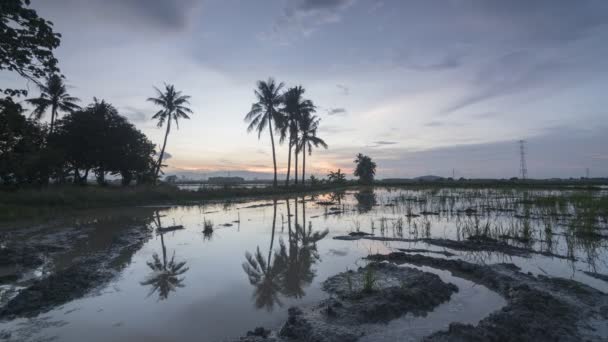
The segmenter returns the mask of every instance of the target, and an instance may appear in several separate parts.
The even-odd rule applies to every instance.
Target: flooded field
[[[590,288],[594,295],[608,292],[608,194],[604,191],[556,191],[488,189],[439,189],[364,188],[286,198],[222,202],[193,206],[143,207],[86,212],[75,217],[24,227],[18,224],[0,231],[0,341],[232,341],[258,327],[279,331],[287,319],[289,307],[310,308],[329,297],[324,281],[337,274],[367,266],[369,254],[385,260],[390,252],[401,267],[410,267],[439,277],[437,281],[455,285],[457,290],[444,301],[423,312],[413,312],[382,322],[365,322],[363,341],[416,341],[447,328],[453,322],[474,325],[508,304],[508,291],[497,290],[488,279],[461,276],[447,260],[463,261],[463,265],[515,264],[525,281],[555,277],[573,280]],[[608,338],[605,321],[589,323],[596,337]],[[380,270],[375,281],[382,282]],[[513,270],[498,270],[503,275]]]

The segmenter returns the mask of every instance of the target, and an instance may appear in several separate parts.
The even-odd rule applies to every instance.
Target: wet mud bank
[[[111,245],[103,250],[98,250],[88,255],[80,257],[76,262],[64,268],[59,269],[47,276],[43,276],[28,282],[20,291],[0,308],[0,320],[7,320],[22,317],[32,317],[66,303],[84,296],[97,288],[103,287],[119,273],[128,263],[131,257],[152,235],[152,231],[146,226],[137,225],[117,231],[111,240]],[[12,259],[3,259],[4,266],[12,266],[22,271],[41,265],[44,259],[53,253],[59,253],[67,248],[63,248],[51,251],[26,245],[20,245],[6,248],[1,253],[12,255]]]
[[[527,257],[531,255],[539,255],[568,260],[575,260],[571,257],[552,253],[544,251],[538,251],[531,248],[518,247],[499,240],[484,236],[470,236],[468,239],[460,241],[446,239],[430,238],[411,239],[401,238],[380,237],[364,235],[348,235],[346,236],[335,236],[334,239],[347,241],[364,239],[368,240],[379,241],[417,242],[421,242],[438,247],[447,248],[455,251],[472,252],[496,252],[511,256]],[[438,251],[432,251],[436,254]],[[426,252],[431,254],[431,251]]]
[[[605,341],[608,337],[608,295],[598,290],[572,280],[542,276],[535,276],[521,272],[517,266],[510,264],[478,265],[459,260],[450,260],[430,257],[417,254],[413,255],[401,252],[396,252],[385,255],[372,255],[367,258],[376,261],[387,261],[398,264],[409,264],[424,266],[450,271],[453,275],[464,278],[483,285],[503,296],[507,301],[507,305],[500,310],[483,319],[477,326],[456,323],[452,323],[447,330],[438,332],[426,337],[424,341]]]
[[[424,316],[442,303],[447,302],[458,289],[454,284],[443,282],[439,276],[413,268],[401,267],[388,263],[377,263],[373,262],[355,271],[343,272],[327,279],[323,284],[323,289],[331,296],[310,308],[291,307],[288,312],[288,319],[278,332],[271,332],[263,328],[257,328],[237,341],[298,341],[339,342],[357,341],[360,337],[365,336],[371,324],[381,324],[405,315]]]

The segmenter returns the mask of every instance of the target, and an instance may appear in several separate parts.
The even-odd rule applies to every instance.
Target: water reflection
[[[371,211],[373,207],[377,205],[377,198],[372,188],[365,188],[354,194],[354,196],[357,202],[357,208],[360,213],[365,213]]]
[[[304,288],[312,283],[316,274],[312,267],[320,259],[316,243],[327,236],[328,231],[313,231],[312,224],[308,222],[308,229],[305,228],[306,222],[306,200],[302,197],[302,226],[298,220],[298,198],[294,198],[295,215],[291,214],[291,200],[287,199],[285,203],[287,212],[288,240],[286,244],[283,238],[279,239],[279,248],[275,252],[273,248],[276,226],[277,201],[273,202],[273,217],[271,239],[267,259],[264,258],[258,246],[254,254],[246,252],[246,260],[243,264],[243,268],[249,279],[250,284],[254,286],[253,298],[257,308],[264,308],[269,311],[273,310],[275,306],[283,306],[279,295],[294,298],[302,298],[305,294]],[[291,222],[294,216],[295,221]]]
[[[184,287],[184,277],[180,277],[190,269],[186,265],[186,261],[176,262],[174,250],[170,260],[167,259],[167,252],[164,240],[164,236],[165,232],[161,224],[160,216],[157,211],[155,223],[157,232],[160,236],[162,251],[162,261],[157,253],[154,253],[151,260],[146,263],[151,271],[144,281],[139,282],[143,286],[151,286],[148,297],[158,292],[158,300],[166,300],[171,292],[175,292],[179,288]]]
[[[273,202],[273,216],[270,243],[267,260],[265,260],[258,245],[256,252],[253,255],[246,251],[246,262],[242,264],[243,269],[248,276],[250,284],[254,286],[254,290],[253,297],[257,308],[264,308],[269,311],[272,311],[275,305],[282,305],[278,295],[280,288],[278,283],[280,271],[279,267],[271,260],[276,228],[277,206],[276,198]]]

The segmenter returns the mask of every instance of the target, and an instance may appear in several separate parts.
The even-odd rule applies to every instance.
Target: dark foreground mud
[[[0,320],[11,319],[19,317],[32,317],[73,300],[84,296],[93,290],[102,287],[109,281],[128,263],[131,255],[143,245],[152,235],[152,231],[145,226],[134,226],[120,231],[112,239],[112,245],[108,249],[97,252],[83,258],[69,267],[59,270],[52,274],[32,282],[0,308]],[[31,266],[38,265],[41,258],[39,250],[27,249],[20,249],[14,262],[23,264],[22,260],[30,261]]]
[[[295,307],[289,309],[289,318],[277,334],[260,328],[248,333],[248,336],[241,338],[240,341],[294,341],[339,342],[356,341],[366,334],[369,324],[384,323],[409,313],[417,316],[425,315],[440,304],[449,300],[452,294],[458,290],[455,285],[443,282],[437,275],[412,268],[400,267],[387,263],[372,263],[358,270],[341,273],[326,280],[322,288],[332,296],[309,309],[302,309]]]
[[[606,341],[608,337],[608,295],[591,287],[571,280],[526,274],[520,272],[516,266],[511,264],[477,265],[459,260],[449,260],[398,252],[385,255],[373,255],[368,258],[377,261],[384,260],[399,264],[413,264],[451,271],[455,276],[462,277],[483,285],[499,293],[507,299],[508,304],[500,310],[485,318],[476,326],[452,323],[447,331],[441,331],[427,337],[426,341]]]
[[[575,260],[571,257],[552,253],[544,251],[539,251],[529,248],[525,248],[511,245],[503,241],[493,239],[488,237],[480,236],[472,236],[465,240],[460,241],[445,239],[428,238],[414,239],[394,238],[370,236],[337,236],[333,239],[342,240],[355,240],[364,239],[378,241],[422,242],[434,246],[451,249],[455,251],[470,252],[498,252],[502,254],[513,256],[527,257],[533,254],[547,256],[562,259]]]

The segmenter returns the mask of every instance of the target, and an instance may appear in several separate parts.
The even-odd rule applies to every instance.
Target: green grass
[[[51,217],[63,214],[67,211],[86,209],[141,205],[172,204],[196,204],[204,201],[253,197],[269,197],[311,192],[337,190],[337,186],[331,185],[279,187],[255,188],[240,188],[208,189],[196,191],[180,190],[176,187],[167,185],[151,186],[142,186],[123,188],[118,187],[80,186],[69,186],[51,186],[43,188],[22,189],[14,191],[0,191],[0,221],[8,221],[20,219],[27,219]]]

